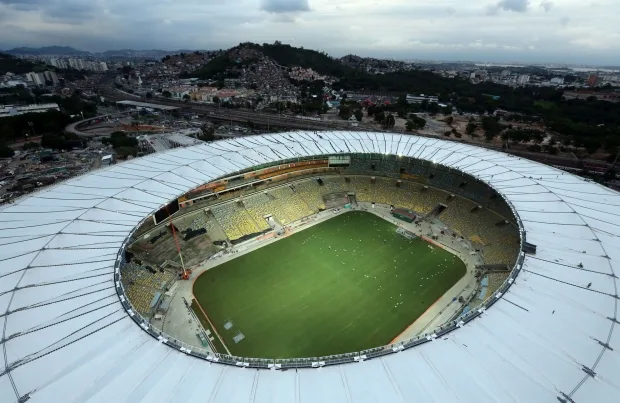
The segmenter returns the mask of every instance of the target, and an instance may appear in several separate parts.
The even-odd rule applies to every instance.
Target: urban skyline
[[[52,2],[0,0],[0,49],[24,46],[66,45],[90,51],[125,48],[142,49],[224,49],[246,41],[271,43],[276,40],[291,44],[324,51],[336,57],[351,53],[369,57],[453,61],[463,60],[502,63],[553,63],[607,66],[620,65],[620,37],[615,24],[620,12],[620,3],[609,0],[601,0],[585,3],[575,0],[474,0],[467,3],[451,0],[433,2],[394,0],[383,2],[368,0],[331,2],[326,0],[261,0],[193,1],[147,3],[141,0],[129,4],[116,0],[102,0],[91,4],[70,0]]]

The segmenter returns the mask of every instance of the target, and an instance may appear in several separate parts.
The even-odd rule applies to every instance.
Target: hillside
[[[265,44],[261,45],[250,43],[240,44],[242,46],[259,51],[279,64],[288,67],[299,66],[305,68],[310,68],[321,74],[338,77],[345,75],[349,69],[339,60],[331,57],[326,53],[308,49],[294,47],[287,44],[282,44],[277,42],[273,44]]]
[[[27,60],[19,59],[15,57],[8,54],[0,53],[0,75],[3,75],[9,72],[16,74],[22,74],[30,72],[40,72],[45,70],[45,65],[38,63],[33,63]]]
[[[305,68],[310,68],[319,73],[325,75],[339,77],[350,74],[352,70],[337,59],[331,57],[325,53],[307,49],[295,47],[277,42],[272,44],[243,43],[227,51],[223,54],[213,59],[198,70],[192,73],[191,76],[202,78],[220,78],[224,76],[236,76],[235,69],[244,65],[248,65],[266,56],[281,66],[292,67],[297,66]]]

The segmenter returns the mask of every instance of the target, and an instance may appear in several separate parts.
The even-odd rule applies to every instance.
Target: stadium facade
[[[30,195],[0,209],[0,311],[2,315],[2,357],[0,361],[0,397],[2,402],[322,402],[620,402],[620,322],[617,272],[620,272],[620,193],[539,163],[456,142],[376,132],[296,132],[241,138],[170,150],[101,169]],[[535,255],[522,253],[509,280],[484,306],[467,317],[380,356],[351,357],[333,365],[283,370],[261,361],[219,362],[152,330],[129,306],[118,279],[123,250],[136,227],[169,202],[205,183],[257,165],[274,164],[281,160],[353,153],[387,154],[413,157],[467,173],[490,185],[507,201],[520,224],[522,240],[537,246]],[[247,366],[272,368],[254,370]]]

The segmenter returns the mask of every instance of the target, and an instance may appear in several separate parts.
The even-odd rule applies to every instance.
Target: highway
[[[74,134],[81,137],[90,137],[97,136],[100,134],[93,134],[85,132],[80,131],[78,127],[86,124],[93,121],[107,117],[118,117],[130,114],[136,111],[125,111],[127,112],[122,112],[111,114],[101,115],[94,117],[71,123],[65,127],[65,131],[69,133]]]
[[[317,121],[279,115],[267,112],[258,112],[247,109],[220,108],[214,105],[175,101],[158,98],[141,99],[142,102],[178,107],[185,112],[205,115],[205,119],[232,122],[245,124],[249,121],[266,128],[273,128],[311,130],[381,131],[374,127],[366,127],[362,126],[352,127],[348,121]],[[515,149],[502,150],[501,146],[476,143],[475,146],[501,151],[547,164],[573,168],[579,166],[579,161],[573,158]],[[113,89],[106,91],[105,97],[112,101],[125,100],[126,96]],[[405,134],[412,134],[424,137],[437,138],[436,136],[430,136],[415,132],[409,133],[399,130],[392,129],[391,132],[399,132]],[[76,134],[83,136],[92,136],[87,133],[82,133],[74,128],[82,122],[78,122],[70,125]],[[449,138],[444,138],[445,140],[462,143],[467,143],[467,141]]]
[[[206,119],[213,120],[235,122],[240,124],[244,124],[250,121],[257,125],[267,127],[291,129],[320,130],[326,130],[343,129],[351,130],[352,128],[349,122],[345,121],[325,121],[308,119],[289,116],[284,116],[268,112],[260,112],[248,109],[244,109],[222,108],[214,105],[175,101],[158,98],[153,98],[140,101],[154,104],[179,107],[182,112],[192,113],[205,115]],[[112,101],[126,100],[126,96],[115,91],[106,93],[105,97]]]

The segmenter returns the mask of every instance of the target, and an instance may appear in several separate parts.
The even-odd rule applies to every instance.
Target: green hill
[[[239,51],[246,49],[258,52],[283,66],[290,67],[297,66],[305,68],[311,68],[321,74],[338,77],[352,74],[353,69],[344,65],[339,59],[332,58],[326,53],[313,50],[295,47],[277,42],[273,44],[257,44],[247,42],[230,49],[223,54],[215,58],[198,70],[192,73],[191,76],[202,78],[221,78],[224,76],[236,76],[235,68],[253,63],[256,59],[252,58],[239,62],[236,55]]]
[[[38,63],[33,63],[27,60],[20,59],[4,53],[0,53],[0,75],[4,75],[8,72],[11,72],[15,74],[22,74],[30,72],[41,72],[45,70],[45,65]]]
[[[242,44],[242,46],[255,49],[261,52],[266,56],[269,57],[279,64],[288,67],[299,66],[305,68],[311,68],[321,74],[339,77],[344,75],[349,72],[350,68],[346,67],[340,60],[330,57],[327,53],[314,50],[294,47],[287,44],[282,44],[278,42],[272,44],[264,44],[260,45],[251,43]]]

